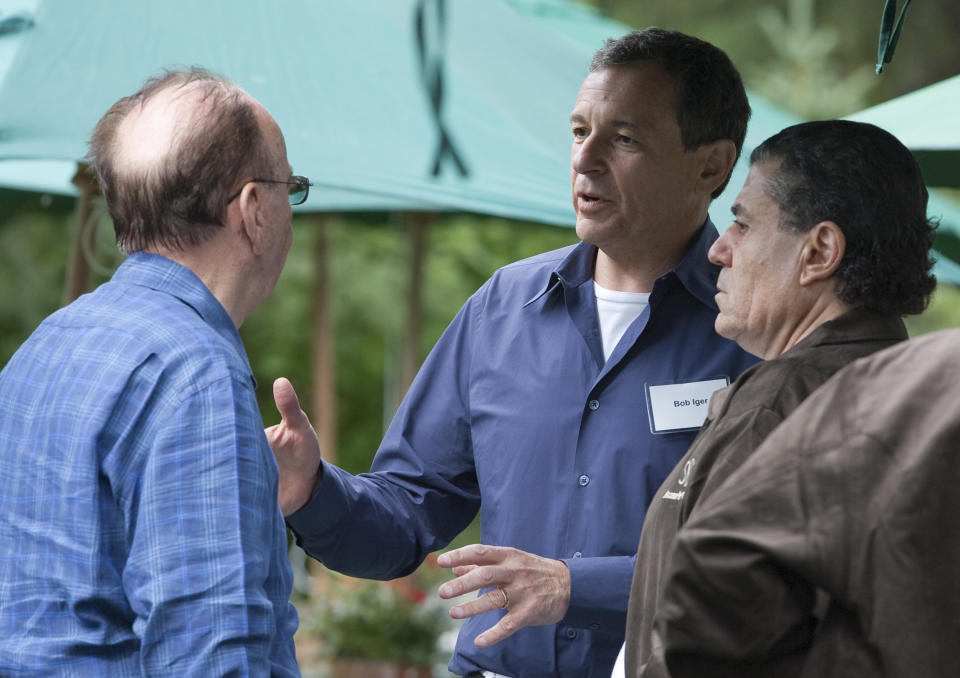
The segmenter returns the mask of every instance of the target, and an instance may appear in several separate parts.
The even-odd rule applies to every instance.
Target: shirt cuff
[[[322,479],[310,500],[294,513],[286,517],[286,523],[295,534],[297,543],[310,554],[313,544],[318,544],[331,537],[337,530],[342,518],[348,513],[347,492],[344,475],[350,475],[333,465],[321,460]]]
[[[622,635],[626,624],[626,612],[635,559],[630,556],[561,559],[570,570],[570,600],[564,623],[570,626]]]

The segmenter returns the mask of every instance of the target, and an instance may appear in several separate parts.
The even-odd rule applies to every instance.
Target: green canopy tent
[[[947,79],[848,116],[850,120],[872,123],[891,132],[912,150],[922,169],[928,186],[960,188],[960,74]]]
[[[92,125],[112,102],[167,66],[199,64],[228,76],[266,105],[285,131],[292,164],[317,184],[303,210],[436,209],[479,212],[565,225],[573,222],[567,191],[568,130],[565,118],[586,68],[581,51],[561,44],[550,32],[498,0],[448,2],[445,24],[429,20],[433,3],[410,0],[292,1],[277,6],[252,2],[166,0],[147,3],[106,0],[92,4],[38,1],[28,13],[33,25],[0,38],[20,41],[0,90],[0,158],[80,160]],[[436,66],[441,66],[446,93],[439,108],[431,104],[422,82],[435,80]],[[429,16],[422,50],[413,31],[416,11],[422,5]],[[0,7],[23,7],[24,2],[6,0]]]
[[[569,131],[566,119],[592,53],[605,38],[630,29],[570,0],[351,0],[292,0],[280,6],[231,0],[69,3],[46,0],[0,0],[0,21],[21,12],[28,20],[22,30],[0,35],[0,60],[7,43],[17,45],[0,85],[0,159],[39,159],[75,162],[83,158],[90,128],[111,103],[165,66],[200,64],[229,76],[265,104],[285,131],[292,164],[316,183],[304,211],[380,210],[467,211],[569,226],[573,223],[568,184]],[[753,96],[754,113],[744,151],[796,119]],[[747,173],[745,158],[710,212],[721,229],[729,220],[729,207]],[[432,104],[424,85],[443,83],[443,99]],[[424,14],[422,42],[414,29],[418,9]],[[445,6],[444,22],[438,19],[436,8]]]
[[[931,187],[960,188],[960,80],[960,74],[850,115],[848,119],[878,125],[898,137],[913,153],[921,167],[927,185]],[[955,263],[960,254],[960,205],[934,189],[930,193],[929,213],[940,221],[940,230],[937,237],[937,246],[953,258],[938,257],[936,273],[940,279],[960,285],[960,267]]]

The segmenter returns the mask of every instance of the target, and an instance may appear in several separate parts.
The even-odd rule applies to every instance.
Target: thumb
[[[273,382],[273,393],[276,406],[283,420],[289,425],[295,425],[304,421],[309,423],[305,414],[301,408],[298,397],[294,388],[288,378],[280,377]]]

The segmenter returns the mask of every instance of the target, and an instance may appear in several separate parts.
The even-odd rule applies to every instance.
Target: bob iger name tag
[[[655,434],[696,430],[701,426],[707,415],[710,397],[716,390],[726,387],[729,383],[728,377],[716,377],[700,381],[652,385],[645,385],[650,431]]]

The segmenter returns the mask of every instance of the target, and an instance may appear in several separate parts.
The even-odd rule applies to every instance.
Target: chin
[[[739,329],[728,319],[724,318],[722,310],[715,320],[715,330],[718,335],[724,338],[735,341],[737,336],[739,335]]]
[[[575,232],[580,240],[599,247],[601,241],[602,227],[593,220],[588,218],[578,217],[575,228]]]

